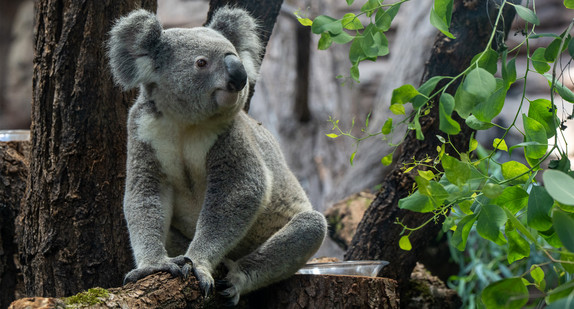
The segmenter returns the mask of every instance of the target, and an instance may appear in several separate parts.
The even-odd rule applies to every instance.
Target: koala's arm
[[[161,170],[160,165],[151,146],[137,137],[135,122],[130,114],[129,129],[126,183],[124,201],[124,212],[130,236],[130,240],[137,267],[126,275],[124,282],[134,282],[154,272],[165,271],[175,276],[183,275],[182,267],[186,262],[184,258],[168,258],[164,243],[169,226],[169,220],[172,211],[169,196],[165,191],[170,191],[165,186],[165,178]],[[131,114],[136,113],[132,110]]]
[[[204,290],[209,290],[213,268],[219,264],[228,252],[237,245],[251,227],[264,204],[270,197],[272,177],[254,148],[254,142],[248,137],[241,134],[243,128],[232,127],[230,131],[221,135],[208,154],[207,169],[207,189],[204,204],[199,217],[195,235],[186,254],[193,261],[196,274],[202,283]]]

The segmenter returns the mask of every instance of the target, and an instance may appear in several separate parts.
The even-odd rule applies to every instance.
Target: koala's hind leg
[[[316,211],[307,211],[295,215],[288,223],[265,242],[256,250],[236,261],[226,260],[225,264],[230,271],[225,279],[227,287],[221,294],[229,298],[235,305],[238,301],[240,295],[289,277],[305,264],[308,259],[317,251],[326,235],[327,224],[323,215]]]

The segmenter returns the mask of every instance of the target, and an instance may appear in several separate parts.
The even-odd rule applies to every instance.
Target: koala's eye
[[[200,68],[206,67],[208,63],[207,60],[203,59],[200,59],[196,60],[196,66]]]

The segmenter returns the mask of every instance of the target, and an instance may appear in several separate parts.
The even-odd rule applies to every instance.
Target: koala
[[[277,143],[271,134],[243,110],[249,91],[257,79],[262,49],[258,36],[259,30],[253,18],[243,9],[226,7],[217,10],[208,26],[185,29],[163,29],[155,14],[139,9],[118,20],[111,31],[108,43],[108,55],[114,80],[126,90],[139,87],[139,96],[130,110],[128,122],[127,167],[124,203],[124,211],[136,265],[125,277],[125,282],[133,282],[154,272],[165,271],[177,276],[195,274],[206,297],[216,290],[236,305],[241,295],[283,279],[295,273],[319,248],[326,234],[326,221],[323,215],[313,209],[304,191],[288,167]],[[213,271],[222,263],[227,271],[216,284]]]

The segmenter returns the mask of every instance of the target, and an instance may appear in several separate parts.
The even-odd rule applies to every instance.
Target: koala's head
[[[144,10],[137,10],[124,17],[120,18],[111,31],[108,43],[108,54],[115,81],[126,90],[139,86],[141,94],[154,101],[160,111],[190,123],[196,123],[220,116],[232,115],[243,108],[249,92],[249,86],[254,84],[259,70],[261,47],[255,21],[242,9],[225,7],[214,13],[212,20],[207,26],[187,29],[163,29],[156,15]]]

